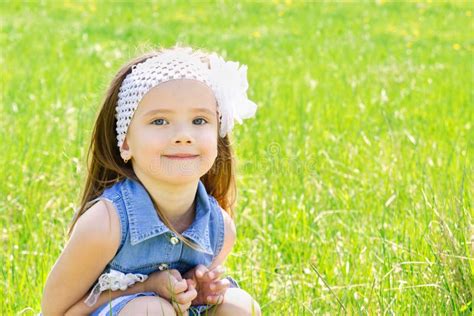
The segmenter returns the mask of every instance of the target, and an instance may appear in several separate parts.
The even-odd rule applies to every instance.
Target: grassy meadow
[[[238,162],[237,243],[227,262],[227,272],[260,303],[264,315],[333,315],[337,314],[384,315],[471,315],[474,265],[473,243],[474,43],[473,2],[424,2],[304,3],[295,1],[190,3],[182,1],[119,3],[64,1],[0,2],[1,127],[0,162],[1,283],[0,310],[2,315],[33,315],[39,312],[42,290],[48,274],[66,242],[66,230],[75,210],[86,172],[85,155],[94,121],[107,85],[120,66],[130,58],[154,46],[171,46],[178,42],[211,51],[248,65],[249,97],[259,105],[256,117],[235,128],[232,137]]]

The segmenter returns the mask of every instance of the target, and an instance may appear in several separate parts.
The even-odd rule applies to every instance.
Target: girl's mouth
[[[175,160],[189,160],[197,158],[200,155],[164,155],[164,157]]]

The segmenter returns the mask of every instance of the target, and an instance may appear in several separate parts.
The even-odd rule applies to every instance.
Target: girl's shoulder
[[[120,226],[120,219],[118,214],[115,210],[115,207],[110,200],[101,198],[86,210],[78,219],[73,231],[78,230],[82,236],[91,236],[97,239],[102,239],[97,241],[102,243],[109,248],[113,248],[111,250],[114,254],[119,246],[121,241]]]
[[[118,244],[117,223],[117,219],[109,209],[107,202],[100,201],[89,208],[79,217],[74,226],[72,233],[61,254],[50,273],[44,290],[43,301],[48,302],[53,302],[64,305],[64,311],[76,302],[70,298],[82,296],[96,280],[99,273],[105,268],[107,264],[115,255]],[[69,299],[63,294],[67,292]]]

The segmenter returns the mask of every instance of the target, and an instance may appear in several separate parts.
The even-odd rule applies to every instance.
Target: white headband
[[[208,56],[211,69],[197,54],[193,53],[191,48],[181,48],[173,51],[166,51],[150,58],[141,63],[132,66],[132,70],[123,81],[119,90],[115,116],[117,120],[116,127],[118,147],[121,148],[134,113],[144,95],[151,89],[161,83],[175,79],[193,79],[204,83],[211,88],[217,101],[217,110],[219,114],[220,128],[219,134],[222,138],[233,128],[235,119],[241,124],[243,119],[254,117],[257,108],[256,104],[247,98],[248,83],[247,78],[247,65],[240,66],[238,62],[226,61],[214,53]]]

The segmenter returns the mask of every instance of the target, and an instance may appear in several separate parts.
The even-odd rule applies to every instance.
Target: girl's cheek
[[[157,146],[163,143],[164,140],[169,139],[169,135],[166,135],[166,133],[157,131],[153,131],[149,131],[145,133],[144,132],[141,138],[142,141],[145,142],[145,146]]]
[[[200,142],[204,147],[208,153],[212,154],[214,153],[217,154],[217,136],[213,134],[210,134],[209,137],[207,137],[201,140]]]

